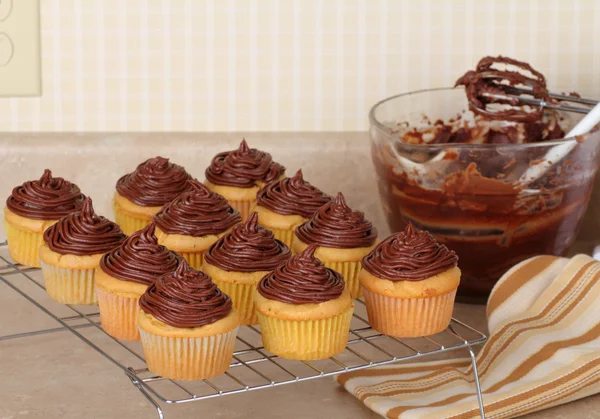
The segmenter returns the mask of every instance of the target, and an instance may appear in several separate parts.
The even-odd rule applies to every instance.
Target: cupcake
[[[183,259],[175,271],[161,276],[147,290],[139,300],[140,310],[138,321],[144,353],[149,370],[169,379],[184,380],[197,380],[210,378],[224,373],[231,363],[239,321],[237,313],[229,297],[218,289],[209,276],[190,267]]]
[[[79,210],[83,204],[84,197],[78,186],[60,177],[53,178],[50,170],[46,169],[39,180],[28,181],[13,189],[11,196],[7,199],[4,211],[4,222],[10,255],[13,260],[21,264],[34,267],[40,267],[38,250],[43,242],[43,234],[46,229],[58,221],[62,217]]]
[[[258,213],[259,223],[273,232],[276,238],[283,242],[291,248],[295,229],[300,225],[310,219],[319,208],[331,201],[332,197],[324,193],[303,179],[302,170],[298,171],[292,178],[284,178],[270,183],[262,187],[257,194],[256,206],[252,209]]]
[[[359,211],[353,211],[346,203],[343,196],[340,192],[336,198],[319,209],[312,218],[296,228],[292,249],[295,254],[301,253],[310,243],[319,245],[315,253],[316,257],[323,261],[326,266],[337,271],[343,275],[348,289],[353,298],[359,298],[361,294],[358,276],[361,269],[361,259],[373,249],[377,240],[377,230],[370,221],[366,220],[363,213]]]
[[[341,352],[346,347],[354,305],[349,292],[345,287],[342,275],[326,266],[314,256],[317,246],[313,244],[309,246],[299,255],[292,256],[285,264],[279,266],[260,281],[255,296],[255,304],[259,319],[264,347],[272,353],[287,359],[304,360],[314,360],[328,358]]]
[[[273,161],[271,155],[253,148],[249,148],[245,140],[242,141],[238,149],[217,154],[212,160],[210,165],[206,170],[206,185],[209,189],[218,193],[226,198],[232,206],[238,210],[244,220],[249,216],[251,207],[255,202],[257,193],[264,184],[278,179],[284,175],[285,167]]]
[[[147,160],[139,165],[134,172],[124,175],[117,181],[116,190],[113,201],[113,207],[117,224],[121,227],[125,234],[129,235],[141,229],[151,222],[152,218],[163,206],[171,201],[177,196],[190,188],[188,180],[192,178],[183,167],[169,162],[168,158],[156,157]]]
[[[210,190],[200,182],[193,180],[189,180],[189,190],[178,196],[153,217],[153,221],[156,226],[156,234],[161,244],[183,256],[194,269],[200,269],[203,263],[205,251],[233,226],[241,221],[241,217],[238,211],[231,207],[225,198]]]
[[[272,232],[258,225],[257,213],[252,213],[246,222],[236,226],[228,233],[222,237],[206,252],[204,264],[202,270],[211,277],[221,290],[231,297],[234,305],[239,312],[241,324],[253,324],[258,322],[254,308],[253,300],[257,285],[261,278],[289,259],[291,253],[288,247],[280,241],[275,239]]]
[[[100,267],[95,274],[95,284],[100,314],[100,318],[103,329],[113,337],[126,340],[140,341],[137,319],[139,310],[138,304],[139,299],[149,286],[155,282],[157,278],[176,269],[181,259],[177,254],[160,245],[154,233],[155,229],[154,223],[131,235],[119,246],[104,255],[100,261]]]
[[[457,255],[445,246],[436,242],[432,235],[425,231],[418,231],[409,223],[403,232],[393,234],[380,243],[362,261],[363,269],[360,273],[359,279],[363,290],[369,321],[374,329],[384,334],[397,337],[415,337],[431,335],[446,329],[451,321],[456,291],[458,287],[461,273],[457,265]]]
[[[103,255],[120,245],[126,238],[118,225],[94,212],[90,198],[86,198],[80,211],[67,215],[46,230],[43,237],[44,241],[39,250],[40,261],[47,292],[54,300],[66,304],[97,304],[97,299],[94,284],[95,271],[99,266],[100,260]]]

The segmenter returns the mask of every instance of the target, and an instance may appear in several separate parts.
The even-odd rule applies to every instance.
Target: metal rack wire
[[[347,347],[342,353],[326,360],[314,361],[293,361],[280,358],[266,351],[262,345],[259,326],[242,326],[239,330],[232,364],[224,375],[213,379],[190,382],[174,381],[157,376],[146,368],[140,343],[121,341],[111,337],[101,329],[97,307],[64,305],[56,303],[47,296],[40,270],[15,264],[10,260],[5,242],[0,247],[0,281],[41,310],[61,326],[0,336],[0,341],[68,330],[102,355],[125,373],[132,383],[156,409],[159,418],[165,418],[164,405],[195,402],[205,399],[264,389],[412,359],[462,349],[469,352],[474,372],[474,392],[477,396],[481,418],[485,416],[475,356],[472,346],[483,343],[486,339],[485,335],[454,318],[446,331],[434,336],[411,339],[399,339],[380,334],[372,329],[366,319],[366,310],[362,301],[357,299]],[[98,330],[103,333],[87,333]]]

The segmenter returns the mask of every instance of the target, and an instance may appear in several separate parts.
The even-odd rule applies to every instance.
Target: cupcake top
[[[159,244],[154,232],[156,227],[151,223],[142,229],[129,236],[122,244],[103,256],[100,261],[100,267],[102,271],[114,278],[148,285],[154,283],[157,278],[176,269],[181,259],[176,253]]]
[[[284,262],[292,255],[289,248],[282,242],[274,238],[274,233],[258,224],[258,215],[254,211],[246,221],[233,227],[231,231],[223,236],[208,249],[205,254],[205,260],[210,264],[226,271],[243,272],[271,271]]]
[[[192,179],[191,175],[181,166],[170,162],[168,158],[158,157],[149,159],[138,165],[134,171],[121,177],[117,182],[116,187],[118,193],[122,196],[135,204],[145,207],[161,206],[171,201],[178,195],[190,188],[187,180]]]
[[[266,275],[258,284],[258,292],[265,298],[291,304],[300,304],[323,303],[340,297],[345,287],[345,283],[341,274],[327,267],[313,255],[318,245],[313,244],[308,246],[301,254],[293,256],[285,263],[279,266],[272,272]]]
[[[307,244],[314,243],[324,247],[341,248],[349,248],[368,247],[373,245],[376,241],[378,232],[371,222],[365,219],[363,212],[357,211],[353,211],[346,203],[342,193],[338,193],[337,197],[317,210],[311,218],[296,229],[296,236],[303,242]]]
[[[50,170],[46,169],[39,180],[28,181],[19,186],[15,187],[6,202],[8,209],[14,213],[31,219],[46,220],[51,220],[58,219],[71,213],[77,211],[82,207],[85,196],[81,192],[78,186],[60,177],[53,177]]]
[[[190,268],[186,261],[182,259],[177,269],[158,278],[146,291],[140,298],[139,303],[141,309],[167,325],[179,328],[193,328],[211,324],[226,317],[231,311],[233,306],[230,297],[223,293],[214,283],[210,277],[202,272]]]
[[[404,231],[393,234],[377,245],[362,261],[363,269],[376,277],[393,281],[415,281],[424,280],[457,266],[458,259],[454,251],[449,250],[446,246],[438,243],[429,232],[416,230],[410,221]]]
[[[250,188],[257,185],[257,181],[266,183],[277,179],[285,172],[285,167],[273,161],[272,156],[268,153],[249,147],[244,139],[238,149],[217,154],[212,160],[210,165],[206,170],[205,174],[208,181],[216,185],[220,185],[244,188]]]
[[[105,253],[120,245],[126,238],[118,225],[102,216],[97,215],[94,211],[91,198],[86,197],[80,211],[69,214],[62,218],[55,224],[48,228],[44,233],[44,241],[51,250],[60,254],[88,255]]]
[[[242,221],[238,211],[231,207],[226,199],[216,193],[211,191],[201,183],[195,180],[188,180],[189,190],[179,195],[172,201],[163,207],[153,218],[153,222],[163,231],[169,234],[178,234],[197,237],[205,236],[211,234],[219,234],[224,232],[234,225]]]
[[[299,169],[293,177],[281,179],[270,183],[264,186],[257,194],[257,205],[261,206],[281,215],[298,215],[309,219],[318,209],[334,199],[303,179],[302,171]]]

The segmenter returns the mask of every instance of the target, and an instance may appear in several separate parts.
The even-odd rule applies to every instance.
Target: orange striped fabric
[[[495,287],[488,302],[487,311],[490,336],[477,357],[486,415],[488,419],[511,418],[572,401],[600,392],[600,264],[584,254],[569,259],[549,256],[539,256],[520,263],[507,272]],[[425,363],[392,366],[341,374],[337,381],[375,412],[386,418],[418,419],[459,418],[480,418],[470,359],[465,358]]]

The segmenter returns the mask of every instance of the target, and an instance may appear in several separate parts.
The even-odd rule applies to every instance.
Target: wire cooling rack
[[[485,335],[464,323],[454,319],[445,331],[434,336],[408,339],[399,339],[380,334],[372,329],[368,323],[364,303],[358,299],[346,349],[340,354],[325,360],[313,361],[292,361],[277,357],[263,348],[259,326],[242,326],[239,330],[232,364],[225,374],[210,380],[188,381],[174,381],[157,376],[146,368],[141,343],[122,341],[111,337],[102,330],[96,306],[76,306],[57,304],[46,295],[41,270],[16,264],[8,256],[6,242],[0,245],[0,280],[58,323],[58,327],[0,336],[0,341],[68,330],[87,344],[124,372],[134,385],[156,409],[159,418],[165,419],[164,405],[197,402],[205,399],[264,389],[412,359],[459,349],[467,350],[470,355],[474,373],[474,392],[477,396],[481,417],[485,418],[475,356],[472,347],[486,341]],[[103,333],[87,333],[91,330]]]

